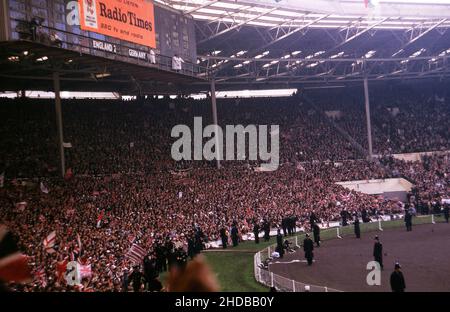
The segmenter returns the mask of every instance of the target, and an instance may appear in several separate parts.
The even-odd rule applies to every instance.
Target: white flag
[[[46,194],[50,193],[49,192],[49,189],[45,186],[43,182],[41,180],[40,184],[40,188],[41,192],[45,193]]]
[[[15,204],[16,208],[20,211],[24,211],[27,206],[27,202],[25,201],[20,202]]]
[[[69,142],[63,142],[63,147],[66,148],[72,148],[72,144]]]

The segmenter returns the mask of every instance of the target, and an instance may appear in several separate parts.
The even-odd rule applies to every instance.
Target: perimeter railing
[[[277,291],[286,292],[343,292],[340,290],[323,285],[322,286],[305,283],[276,274],[270,270],[270,263],[273,259],[271,254],[275,251],[276,243],[261,250],[254,255],[254,275],[257,282],[269,287],[274,287]],[[386,229],[404,226],[403,216],[398,215],[394,216],[384,216],[370,222],[360,224],[361,233],[368,232],[380,232]],[[342,239],[348,236],[354,236],[354,229],[353,225],[343,226],[339,225],[333,227],[322,229],[320,235],[322,241],[333,239]],[[440,214],[433,214],[414,217],[413,225],[422,224],[429,224],[443,221],[443,216]],[[304,238],[304,233],[299,235],[287,237],[283,240],[288,240],[293,249],[297,251],[301,249],[301,244]]]

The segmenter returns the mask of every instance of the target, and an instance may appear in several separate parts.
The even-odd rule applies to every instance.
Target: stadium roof
[[[274,87],[292,87],[311,83],[328,84],[358,81],[366,77],[372,80],[401,79],[433,77],[440,78],[448,76],[450,72],[448,58],[450,54],[450,0],[367,0],[367,7],[365,0],[238,0],[156,0],[193,16],[196,20],[198,50],[200,57],[199,64],[210,69],[221,88],[237,89],[243,87],[263,85]]]

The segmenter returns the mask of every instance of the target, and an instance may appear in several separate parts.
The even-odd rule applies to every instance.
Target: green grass
[[[203,254],[215,273],[219,282],[222,291],[227,292],[231,291],[242,292],[268,292],[268,287],[262,285],[257,282],[254,277],[254,257],[255,253],[268,247],[275,245],[275,238],[273,236],[269,242],[260,241],[260,244],[255,244],[254,241],[243,242],[236,248],[231,247],[226,251],[212,251],[204,252]],[[378,222],[359,225],[362,233],[378,231]],[[336,228],[321,231],[321,239],[322,241],[336,238]],[[383,229],[404,227],[403,220],[382,222]],[[413,219],[413,225],[431,223],[431,217],[418,217]],[[343,236],[353,235],[353,225],[344,228],[340,227],[340,235]],[[436,222],[443,222],[443,216],[434,218]],[[299,234],[298,238],[299,243],[304,238],[304,234]],[[294,242],[295,237],[288,238]]]
[[[207,261],[211,266],[215,273],[220,285],[221,291],[230,292],[228,291],[247,292],[263,292],[268,291],[268,288],[256,282],[254,276],[253,259],[254,253],[222,252],[209,252],[204,254]]]

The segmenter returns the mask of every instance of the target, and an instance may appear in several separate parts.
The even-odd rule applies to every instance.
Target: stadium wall
[[[340,185],[348,189],[367,194],[372,195],[381,195],[386,199],[399,200],[405,202],[407,199],[407,193],[411,191],[413,184],[405,179],[401,178],[393,178],[389,179],[384,179],[362,180],[353,181],[337,182],[336,184]]]
[[[393,158],[405,161],[410,161],[412,162],[417,161],[421,161],[423,156],[442,155],[450,154],[450,150],[445,150],[447,151],[441,151],[423,152],[411,153],[393,154],[391,155]],[[383,157],[383,155],[375,155],[375,157],[379,158]]]

